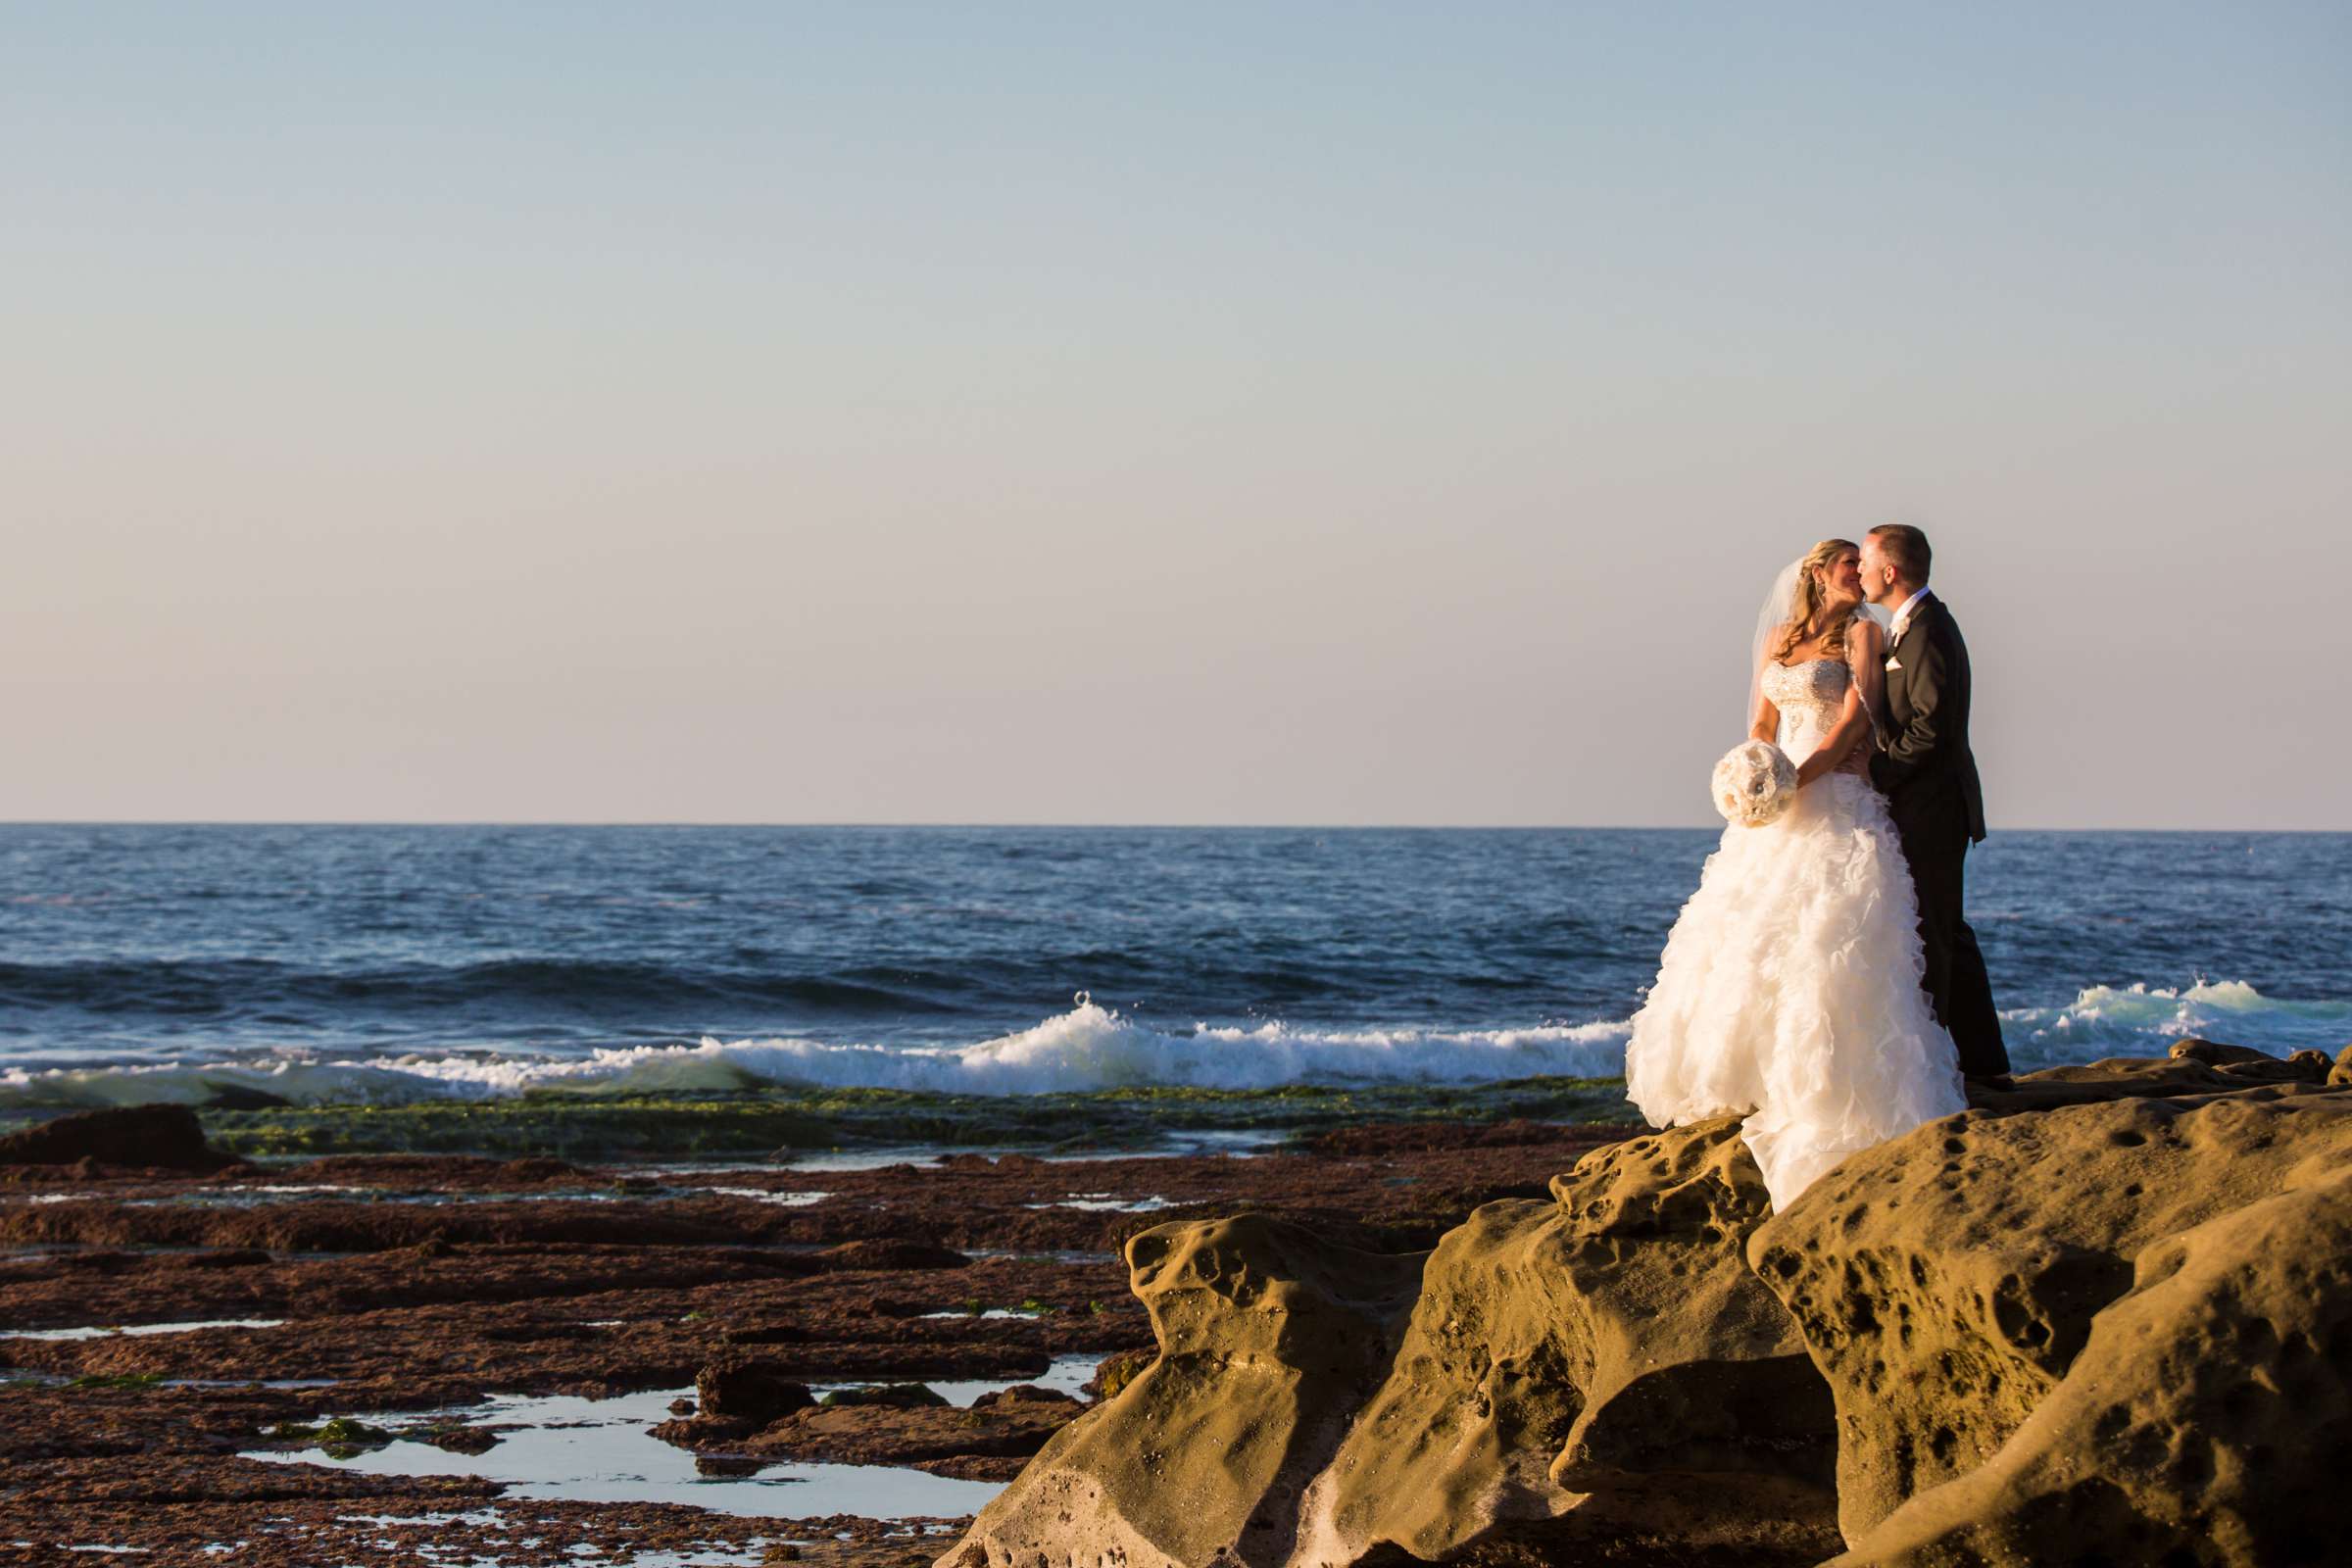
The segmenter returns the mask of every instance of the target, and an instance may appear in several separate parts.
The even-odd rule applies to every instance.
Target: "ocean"
[[[1716,834],[1704,831],[1116,828],[23,825],[0,827],[0,1107],[269,1098],[299,1104],[497,1099],[543,1087],[665,1092],[852,1085],[995,1097],[1137,1088],[1252,1089],[1291,1085],[1469,1085],[1619,1072],[1630,1018]],[[2352,834],[2004,832],[1972,855],[1969,904],[2020,1067],[2150,1053],[2190,1032],[2276,1052],[2352,1042]]]

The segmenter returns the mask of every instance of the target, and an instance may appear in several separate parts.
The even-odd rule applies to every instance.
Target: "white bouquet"
[[[1721,759],[1712,772],[1712,790],[1716,808],[1728,822],[1753,827],[1768,825],[1786,813],[1797,790],[1797,771],[1784,752],[1770,742],[1750,739],[1734,748]]]

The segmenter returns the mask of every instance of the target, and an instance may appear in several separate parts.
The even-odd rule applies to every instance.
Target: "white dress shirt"
[[[1907,627],[1915,610],[1928,595],[1929,589],[1923,586],[1906,599],[1896,612],[1892,619],[1889,635],[1889,642],[1899,639]]]

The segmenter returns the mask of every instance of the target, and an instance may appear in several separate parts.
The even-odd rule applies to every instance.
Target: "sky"
[[[1975,740],[1993,828],[2352,828],[2352,10],[2336,4],[1403,5],[35,5],[0,2],[1,688],[12,737],[0,819],[1704,825],[1710,763],[1739,737],[1754,613],[1775,571],[1817,539],[1899,520],[1925,527],[1976,666]]]

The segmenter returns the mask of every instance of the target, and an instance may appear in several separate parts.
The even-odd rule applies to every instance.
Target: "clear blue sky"
[[[1706,766],[1733,738],[1752,614],[1771,572],[1816,538],[1899,518],[1928,526],[1979,668],[1978,738],[1995,826],[2352,827],[2352,9],[2340,5],[1341,6],[0,6],[1,443],[11,569],[0,580],[0,674],[14,737],[0,818],[1703,823]]]

